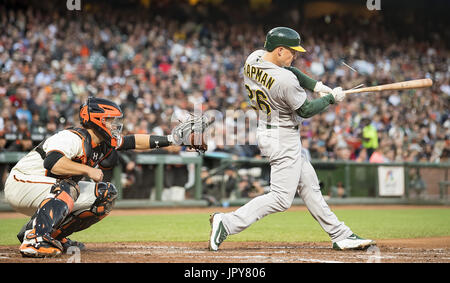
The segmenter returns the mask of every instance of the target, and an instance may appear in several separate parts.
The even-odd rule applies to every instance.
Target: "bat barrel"
[[[389,84],[380,85],[376,86],[362,88],[349,90],[347,90],[343,91],[347,94],[355,93],[368,92],[377,92],[387,90],[400,90],[407,89],[422,88],[429,87],[433,84],[432,80],[427,78],[428,79],[422,79],[406,81]]]

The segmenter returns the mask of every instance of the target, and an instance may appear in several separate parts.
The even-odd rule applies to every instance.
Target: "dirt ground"
[[[376,239],[377,245],[361,251],[336,251],[332,249],[330,242],[305,243],[293,242],[224,242],[218,252],[208,251],[208,242],[176,242],[86,243],[86,250],[81,252],[75,250],[56,258],[37,259],[23,258],[18,251],[18,245],[10,246],[0,246],[0,263],[9,262],[55,262],[110,263],[299,263],[303,262],[312,263],[361,263],[370,262],[393,263],[450,263],[450,236],[414,239]],[[129,215],[159,213],[210,213],[213,208],[151,208],[153,209],[127,210],[116,210],[111,213],[115,215]],[[395,209],[397,206],[363,206],[367,209]],[[22,215],[14,213],[1,213],[0,218],[23,217]],[[339,209],[364,208],[360,206],[339,206]],[[301,210],[307,209],[301,206],[290,208]],[[218,209],[225,212],[232,209]]]

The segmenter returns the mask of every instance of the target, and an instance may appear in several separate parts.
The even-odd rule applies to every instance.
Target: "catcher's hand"
[[[195,116],[191,114],[191,117],[187,120],[177,125],[172,131],[172,135],[174,144],[179,145],[183,145],[196,150],[198,152],[203,153],[207,150],[207,146],[206,141],[204,137],[204,132],[214,121],[213,119],[209,119],[205,115],[201,116]]]

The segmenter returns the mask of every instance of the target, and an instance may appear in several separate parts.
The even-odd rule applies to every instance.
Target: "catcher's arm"
[[[165,147],[169,146],[173,144],[173,139],[172,135],[162,136],[153,135],[147,134],[134,134],[128,135],[123,137],[119,147],[116,149],[121,150],[126,150],[133,149],[142,150],[158,148]]]
[[[173,129],[171,135],[163,136],[144,134],[136,134],[124,136],[119,144],[118,150],[138,149],[144,150],[165,147],[173,145],[187,146],[200,152],[204,152],[207,150],[207,146],[203,136],[203,134],[207,127],[212,124],[213,121],[209,121],[206,117],[202,116],[203,117],[193,117],[187,121],[182,122]]]

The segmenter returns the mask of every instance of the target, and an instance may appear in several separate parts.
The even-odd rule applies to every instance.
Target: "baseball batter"
[[[209,250],[216,251],[227,236],[239,233],[263,217],[272,213],[286,211],[291,205],[297,191],[311,214],[330,237],[333,249],[360,249],[376,244],[371,240],[361,238],[352,232],[350,228],[340,221],[327,205],[321,193],[318,179],[314,169],[302,150],[299,128],[299,121],[303,118],[308,118],[324,110],[331,104],[342,101],[346,95],[340,87],[333,89],[304,75],[297,69],[290,67],[299,52],[306,52],[300,45],[300,36],[296,31],[285,27],[277,27],[268,32],[265,43],[265,50],[258,50],[249,55],[243,68],[245,88],[253,108],[259,111],[259,122],[256,136],[262,155],[268,157],[271,168],[271,177],[270,192],[266,194],[255,198],[235,211],[228,213],[215,213],[210,217],[211,229],[209,244]],[[319,98],[309,101],[303,87],[322,94]]]

